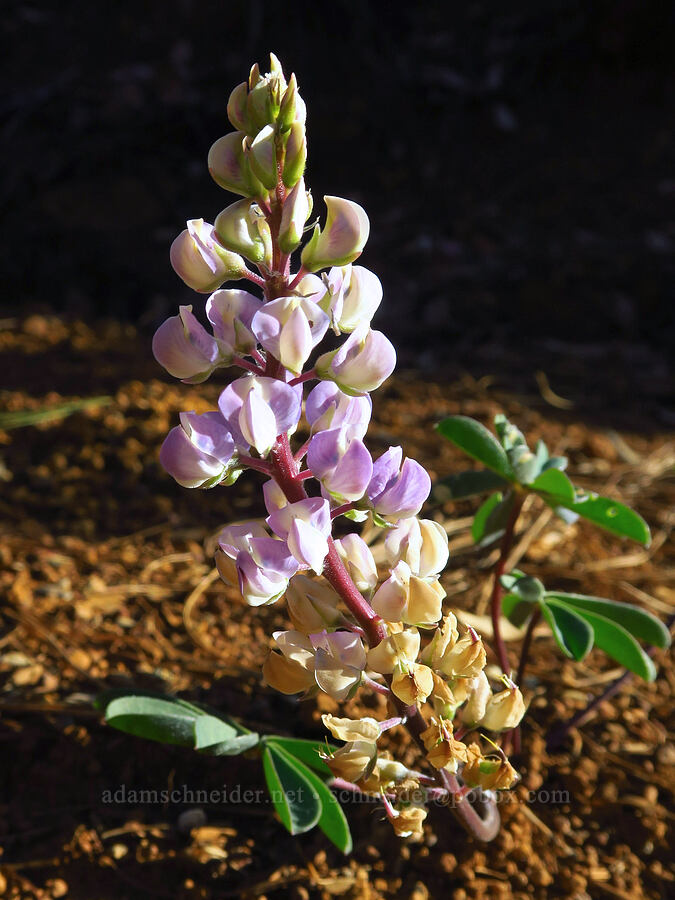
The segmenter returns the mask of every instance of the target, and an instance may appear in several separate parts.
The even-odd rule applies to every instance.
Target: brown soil
[[[179,410],[212,406],[220,386],[188,387],[163,381],[143,339],[129,326],[112,323],[92,327],[46,317],[10,322],[0,338],[4,384],[0,404],[10,411],[57,404],[65,398],[111,394],[110,404],[40,426],[0,433],[0,560],[0,747],[3,790],[0,808],[0,897],[133,898],[317,897],[378,898],[661,898],[673,894],[668,846],[675,753],[669,739],[673,674],[666,654],[658,653],[659,678],[650,686],[633,679],[557,752],[546,752],[544,736],[557,717],[570,716],[621,672],[600,652],[576,666],[564,661],[547,636],[539,638],[526,686],[531,702],[519,766],[524,779],[501,806],[504,826],[495,843],[484,847],[465,837],[446,810],[432,809],[422,843],[398,841],[375,805],[351,804],[347,810],[354,837],[354,854],[343,858],[317,831],[295,839],[286,834],[267,804],[104,802],[104,791],[130,790],[263,788],[260,765],[255,759],[206,757],[128,737],[104,726],[90,704],[102,687],[135,685],[206,701],[261,730],[320,737],[319,713],[331,705],[283,698],[260,685],[260,669],[271,631],[285,624],[283,604],[254,611],[211,575],[213,537],[222,523],[261,513],[256,476],[244,477],[234,488],[207,492],[181,490],[160,470],[156,450]],[[431,425],[445,414],[461,412],[487,421],[502,408],[527,432],[570,456],[570,473],[579,484],[625,499],[648,519],[655,539],[646,551],[580,524],[567,529],[534,503],[526,509],[514,559],[547,584],[644,604],[665,619],[674,606],[672,549],[669,557],[675,451],[666,434],[599,431],[547,402],[556,397],[507,392],[494,380],[422,381],[403,372],[377,394],[370,438],[373,451],[399,441],[438,478],[464,465],[457,451],[433,435]],[[444,581],[451,604],[479,615],[485,613],[487,571],[493,555],[472,549],[468,528],[471,505],[446,506],[438,497],[427,512],[451,521],[452,560]],[[380,714],[378,700],[360,694],[349,709]],[[413,759],[404,738],[394,730],[389,747],[402,759]]]

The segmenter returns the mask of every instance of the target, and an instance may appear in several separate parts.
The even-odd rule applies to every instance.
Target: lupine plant
[[[473,533],[478,542],[502,537],[503,551],[494,574],[493,607],[495,650],[501,673],[488,679],[486,647],[480,635],[443,606],[445,594],[439,579],[449,558],[447,533],[437,521],[418,517],[432,487],[428,472],[397,445],[374,460],[364,441],[373,409],[370,396],[391,375],[397,359],[393,345],[370,323],[383,298],[378,276],[356,263],[369,236],[369,220],[361,206],[350,200],[327,195],[325,224],[308,224],[314,203],[303,178],[306,161],[305,108],[293,74],[287,81],[275,56],[266,76],[256,66],[231,95],[226,112],[235,130],[213,143],[207,168],[219,186],[241,197],[222,211],[212,224],[194,218],[174,241],[170,255],[173,267],[190,289],[208,295],[203,312],[184,305],[156,331],[152,346],[156,359],[173,376],[189,384],[201,383],[222,368],[236,370],[211,413],[183,412],[163,443],[159,461],[180,485],[196,490],[231,486],[247,469],[262,475],[267,520],[227,525],[219,535],[215,563],[224,582],[237,587],[251,608],[286,601],[291,628],[275,632],[262,670],[265,683],[284,694],[311,697],[322,691],[340,704],[361,691],[373,691],[387,699],[387,719],[321,716],[333,743],[257,734],[207,708],[169,698],[142,696],[103,698],[108,722],[128,732],[221,755],[258,750],[280,819],[293,834],[318,825],[344,852],[350,848],[349,828],[329,786],[375,799],[399,836],[420,836],[430,801],[443,801],[470,833],[487,842],[500,827],[495,794],[513,787],[519,777],[497,739],[518,727],[526,707],[498,630],[502,610],[520,625],[543,614],[565,654],[580,659],[594,642],[642,675],[652,675],[640,646],[618,624],[614,604],[593,598],[549,592],[536,580],[503,568],[525,492],[533,491],[556,508],[602,518],[605,526],[645,541],[648,533],[641,519],[618,504],[577,496],[559,458],[550,458],[542,444],[532,455],[519,432],[502,418],[498,423],[499,441],[477,423],[459,416],[441,423],[441,432],[490,470],[466,473],[448,483],[455,498],[498,489],[477,513]],[[391,728],[406,728],[420,751],[420,765],[413,770],[380,749],[378,739]],[[651,616],[631,607],[632,633],[659,645],[665,642],[664,630]],[[386,568],[380,572],[359,528],[367,519],[380,529]],[[252,287],[221,289],[223,282],[244,280]],[[306,441],[294,439],[304,413]],[[328,337],[331,344],[322,352],[316,349]]]

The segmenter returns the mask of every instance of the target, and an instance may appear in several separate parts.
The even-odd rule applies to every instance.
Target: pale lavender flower
[[[200,487],[211,487],[220,482],[232,472],[231,462],[234,452],[234,440],[230,431],[220,414],[216,412],[201,414],[193,412],[180,413],[180,425],[172,429],[164,440],[160,453],[160,462],[167,472],[182,486],[191,488]]]
[[[372,401],[369,395],[350,396],[341,391],[335,383],[328,381],[322,381],[311,390],[306,399],[305,414],[313,434],[321,431],[348,426],[352,427],[354,436],[361,439],[366,435],[372,412]]]
[[[287,542],[289,549],[302,568],[309,568],[321,575],[325,558],[328,552],[328,539],[331,534],[330,506],[327,500],[320,498],[309,498],[281,507],[272,508],[267,522],[274,533]]]
[[[321,380],[332,380],[346,393],[356,394],[368,392],[377,388],[387,379],[394,369],[396,361],[396,352],[390,341],[380,332],[371,330],[366,323],[356,328],[343,345],[336,350],[324,354],[316,361],[315,368]]]
[[[288,369],[295,374],[299,374],[314,348],[324,336],[329,324],[329,318],[318,306],[309,299],[298,297],[282,297],[266,303],[254,316],[251,327],[259,342]]]
[[[199,383],[205,381],[216,368],[223,363],[221,352],[217,341],[209,334],[192,313],[192,306],[179,306],[179,315],[168,318],[156,331],[152,343],[152,351],[157,361],[173,376],[179,378],[186,383]]]
[[[330,317],[332,330],[337,334],[353,332],[360,325],[369,324],[381,302],[383,294],[381,283],[375,274],[363,267],[350,265],[340,267],[334,267],[319,280],[316,276],[308,275],[299,283],[299,290],[311,292],[309,297],[322,308]]]
[[[251,375],[247,375],[231,383],[221,394],[218,402],[220,410],[232,432],[237,448],[244,451],[250,446],[254,447],[261,456],[265,456],[274,444],[278,435],[294,430],[299,420],[301,409],[301,400],[297,389],[277,379]]]
[[[281,597],[287,588],[289,579],[298,571],[298,564],[290,552],[285,542],[268,536],[264,529],[259,523],[252,522],[241,525],[227,526],[219,536],[219,547],[222,555],[217,560],[220,574],[226,582],[232,584],[235,572],[240,590],[248,605],[257,606],[272,603]]]
[[[314,435],[310,442],[307,455],[307,463],[310,470],[332,496],[343,502],[350,502],[358,500],[363,496],[372,476],[373,466],[371,455],[362,441],[354,436],[352,425],[320,432]]]
[[[383,518],[393,522],[417,514],[430,493],[431,481],[427,472],[420,464],[407,457],[401,467],[402,451],[401,447],[391,447],[374,462],[373,474],[367,489],[367,493],[372,509]]]
[[[330,633],[323,631],[308,636],[315,651],[314,666],[314,674],[317,686],[338,701],[344,700],[360,683],[366,664],[366,651],[360,638],[351,632],[337,631]]]
[[[214,335],[220,345],[221,353],[226,354],[231,358],[234,354],[247,355],[256,347],[256,339],[251,329],[252,318],[262,306],[262,300],[243,290],[229,289],[215,291],[208,299],[206,305],[206,315],[213,328]]]
[[[227,250],[218,243],[213,226],[202,219],[194,219],[187,222],[187,227],[173,242],[170,249],[170,259],[172,266],[181,279],[190,287],[198,292],[209,293],[217,288],[226,280],[235,280],[243,277],[246,271],[244,260],[237,254]]]

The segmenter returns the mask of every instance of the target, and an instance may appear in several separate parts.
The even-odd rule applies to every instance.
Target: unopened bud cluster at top
[[[160,461],[180,485],[197,489],[231,484],[249,467],[269,476],[263,488],[267,520],[227,526],[219,536],[216,564],[224,581],[237,586],[251,607],[287,599],[293,630],[277,632],[263,672],[268,683],[287,694],[324,692],[340,702],[352,696],[361,684],[376,681],[407,709],[430,705],[434,713],[422,738],[431,767],[464,773],[464,783],[488,789],[510,787],[516,776],[506,761],[483,757],[477,744],[467,746],[454,737],[453,726],[461,718],[463,729],[481,727],[496,733],[516,726],[524,711],[522,695],[510,679],[494,694],[485,674],[486,654],[480,637],[471,630],[461,636],[454,614],[443,612],[444,591],[438,579],[448,560],[448,537],[439,522],[417,518],[432,486],[425,468],[393,446],[374,461],[364,441],[373,407],[369,395],[389,377],[395,365],[395,348],[370,323],[383,297],[378,276],[355,263],[368,239],[369,219],[354,201],[326,196],[326,225],[306,228],[313,204],[303,178],[306,160],[305,108],[294,75],[287,81],[275,56],[266,76],[254,65],[248,79],[232,91],[226,111],[235,131],[215,141],[208,155],[208,169],[217,184],[241,197],[217,215],[214,225],[193,218],[171,247],[171,265],[190,288],[209,295],[204,308],[208,329],[187,304],[158,328],[153,341],[154,355],[170,374],[188,383],[202,383],[221,367],[239,366],[245,372],[221,391],[217,410],[208,413],[184,412],[161,446]],[[392,791],[399,801],[384,804],[398,834],[419,833],[426,811],[405,801],[415,776],[377,751],[380,728],[371,718],[355,721],[323,717],[333,736],[347,743],[326,760],[333,773],[371,792]],[[380,574],[369,545],[355,532],[333,540],[333,521],[340,515],[358,522],[368,517],[383,529],[387,572]],[[378,639],[366,642],[357,609],[383,624]],[[304,413],[309,440],[293,454],[289,443]],[[262,298],[241,288],[221,289],[224,282],[244,278],[263,289]],[[346,339],[334,349],[314,355],[329,330]],[[299,271],[291,273],[291,254],[300,249]],[[317,382],[305,396],[305,383]],[[306,229],[312,233],[300,250]]]

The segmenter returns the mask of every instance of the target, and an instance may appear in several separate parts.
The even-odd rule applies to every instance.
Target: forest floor
[[[273,630],[287,626],[283,603],[254,610],[212,575],[214,538],[223,523],[262,514],[256,475],[245,476],[232,488],[204,492],[181,490],[161,470],[156,454],[181,409],[203,411],[216,403],[219,385],[183,386],[161,377],[145,338],[128,325],[108,321],[94,326],[45,315],[3,323],[0,347],[4,386],[0,408],[12,411],[36,409],[88,396],[109,398],[81,413],[0,434],[0,896],[107,900],[131,898],[411,898],[622,898],[628,900],[671,897],[675,875],[669,865],[675,771],[671,696],[675,673],[667,653],[655,654],[659,677],[650,685],[633,678],[555,751],[547,751],[544,736],[557,719],[572,716],[622,672],[600,651],[575,665],[563,658],[546,632],[538,635],[525,689],[531,707],[523,729],[523,754],[515,760],[523,780],[500,804],[504,828],[487,847],[466,837],[446,809],[432,808],[420,843],[397,840],[375,804],[349,804],[346,810],[355,842],[352,855],[344,858],[317,830],[296,838],[287,835],[267,802],[237,803],[235,788],[260,790],[265,786],[257,759],[212,758],[126,736],[106,726],[91,706],[96,693],[110,687],[150,688],[209,703],[258,729],[321,738],[320,712],[334,709],[331,700],[299,702],[262,687],[260,672]],[[542,437],[554,452],[568,455],[573,481],[633,505],[651,525],[653,542],[646,550],[579,523],[567,527],[535,502],[525,508],[512,560],[550,586],[638,603],[665,619],[675,608],[675,561],[668,540],[673,524],[675,446],[663,424],[647,430],[639,418],[611,427],[611,411],[596,425],[552,392],[545,379],[510,382],[487,368],[487,376],[398,373],[376,396],[369,444],[375,453],[398,442],[437,479],[465,466],[460,454],[431,429],[445,414],[464,413],[487,423],[502,410],[533,440]],[[425,511],[447,526],[452,556],[443,580],[449,608],[485,617],[492,551],[474,549],[469,532],[472,503],[448,504],[436,493]],[[222,790],[225,785],[229,803],[130,803],[130,791]],[[361,692],[347,705],[351,713],[384,716],[378,699]],[[410,749],[397,728],[382,743],[405,760]],[[515,660],[519,639],[507,645]]]

